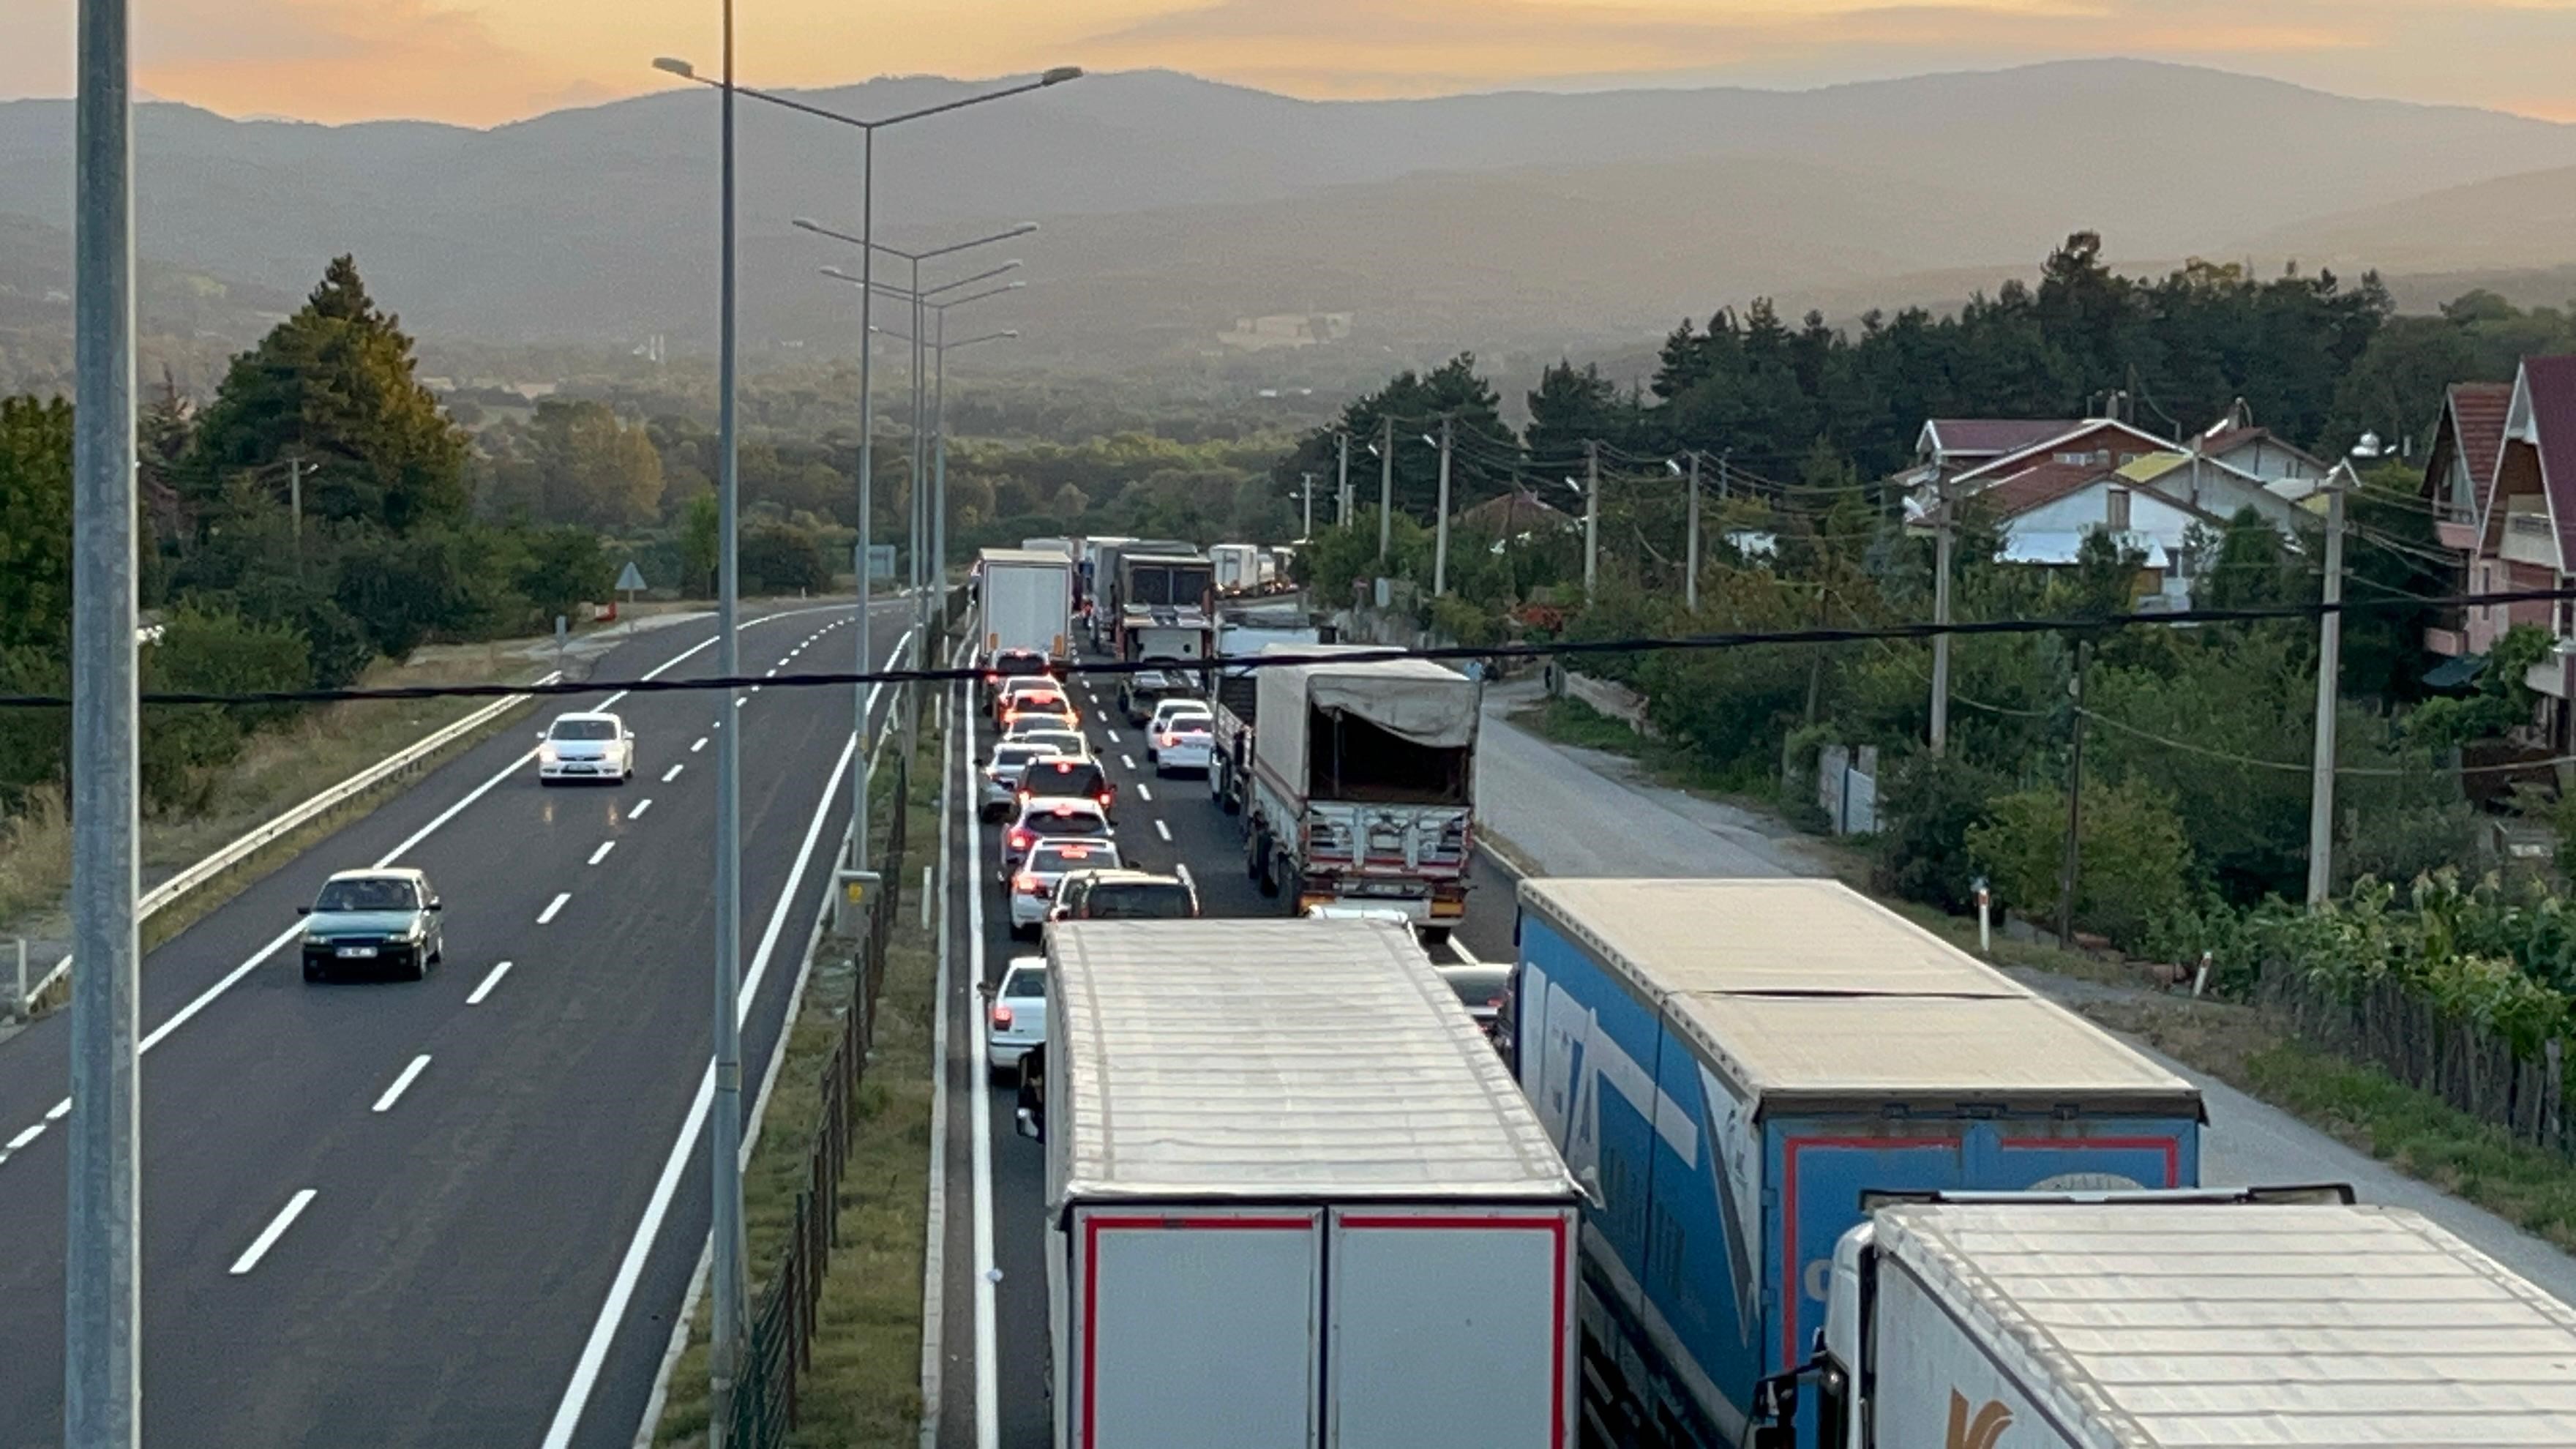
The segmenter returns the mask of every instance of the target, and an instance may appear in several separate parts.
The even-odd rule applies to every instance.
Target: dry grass
[[[0,819],[0,927],[42,913],[59,911],[70,883],[71,834],[63,797],[59,789],[49,787],[32,792],[19,814]]]

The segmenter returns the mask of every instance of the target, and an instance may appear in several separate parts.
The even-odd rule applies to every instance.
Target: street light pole
[[[742,1067],[739,1025],[741,717],[737,691],[728,685],[717,763],[716,900],[713,1084],[710,1112],[711,1224],[710,1449],[728,1449],[734,1404],[748,1324],[740,1148]],[[728,680],[739,675],[737,194],[733,3],[723,0],[723,86],[721,90],[721,210],[720,243],[718,669]]]
[[[1381,462],[1381,481],[1378,558],[1382,571],[1389,557],[1391,542],[1393,448],[1393,419],[1390,415],[1382,419]]]
[[[1300,538],[1311,539],[1313,530],[1314,473],[1306,470],[1302,476],[1303,525]]]
[[[73,828],[71,1001],[65,1291],[64,1442],[73,1449],[131,1449],[139,1443],[139,1242],[137,1048],[138,720],[131,48],[127,0],[80,0],[76,23],[75,214],[75,399],[73,479],[72,748]]]
[[[1695,615],[1699,606],[1699,577],[1701,569],[1701,547],[1702,531],[1701,518],[1700,455],[1696,449],[1689,452],[1686,483],[1687,491],[1687,526],[1685,600],[1687,610]]]
[[[1446,563],[1449,543],[1453,436],[1453,418],[1444,415],[1438,440],[1439,458],[1435,551],[1434,598],[1444,596],[1446,591]]]
[[[1345,427],[1338,434],[1337,526],[1349,527],[1352,502],[1352,494],[1349,474],[1351,436]]]
[[[2340,603],[2342,598],[2346,489],[2339,481],[2329,481],[2319,655],[2316,695],[2306,904],[2312,909],[2325,905],[2332,888],[2332,857],[2340,645]]]
[[[1587,605],[1594,600],[1596,590],[1597,574],[1598,512],[1600,484],[1598,443],[1587,439],[1584,444],[1587,463],[1587,482],[1585,493],[1584,538],[1584,588]]]

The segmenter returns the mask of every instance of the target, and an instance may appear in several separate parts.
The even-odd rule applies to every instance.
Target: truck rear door
[[[1572,1373],[1573,1214],[1571,1208],[1334,1209],[1330,1226],[1326,1406],[1328,1442],[1336,1449],[1559,1449],[1571,1443]]]
[[[1861,1220],[1860,1196],[1874,1190],[2138,1190],[2197,1185],[2196,1124],[2187,1121],[2077,1118],[2066,1120],[1824,1119],[1774,1124],[1769,1151],[1772,1180],[1782,1184],[1768,1244],[1772,1292],[1767,1372],[1778,1372],[1805,1359],[1807,1347],[1824,1324],[1833,1252],[1840,1236]]]
[[[1073,1449],[1317,1449],[1324,1234],[1320,1209],[1157,1209],[1085,1208],[1074,1212],[1076,1274],[1070,1308],[1076,1325],[1069,1443]]]

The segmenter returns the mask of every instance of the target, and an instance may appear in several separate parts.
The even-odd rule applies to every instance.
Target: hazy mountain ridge
[[[1626,337],[1759,293],[1858,295],[1875,279],[1982,266],[2024,273],[2070,229],[2103,231],[2115,256],[2328,254],[2371,261],[2385,199],[2524,176],[2576,169],[2576,128],[2483,111],[2355,100],[2188,66],[2101,60],[1774,93],[1741,89],[1494,94],[1419,101],[1307,102],[1160,71],[1112,75],[886,132],[878,143],[880,234],[899,245],[947,239],[980,222],[1043,217],[1048,231],[1022,244],[1031,290],[986,315],[1029,332],[1030,355],[1127,360],[1207,349],[1238,316],[1355,312],[1354,344],[1401,353],[1413,344],[1547,347]],[[624,340],[658,332],[687,347],[712,335],[714,107],[708,94],[669,93],[550,114],[486,131],[410,121],[341,126],[235,121],[182,105],[147,105],[138,119],[139,235],[145,254],[258,288],[300,293],[334,252],[356,251],[375,290],[420,330],[502,340]],[[856,222],[857,134],[747,102],[741,109],[746,331],[755,342],[834,343],[831,306],[812,268],[848,257],[786,226],[798,214]],[[67,222],[71,115],[61,102],[0,103],[0,210]],[[857,115],[883,115],[962,92],[958,82],[907,77],[796,94]],[[2428,236],[2403,265],[2436,269],[2534,264],[2523,252]]]

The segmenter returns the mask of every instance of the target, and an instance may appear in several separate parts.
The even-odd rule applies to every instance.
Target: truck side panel
[[[1882,1262],[1876,1295],[1877,1341],[1903,1345],[1905,1352],[1879,1355],[1875,1367],[1875,1444],[1878,1449],[2078,1449],[2084,1442],[2050,1421],[1972,1336],[1902,1265]]]
[[[1770,1173],[1781,1184],[1770,1243],[1769,1274],[1793,1307],[1775,1315],[1765,1372],[1779,1372],[1800,1362],[1825,1322],[1834,1248],[1841,1235],[1861,1221],[1860,1196],[1870,1190],[2111,1191],[2197,1186],[2197,1123],[2189,1119],[2078,1117],[2062,1120],[2043,1118],[1881,1122],[1849,1116],[1772,1123]]]
[[[1087,1207],[1075,1211],[1075,1344],[1068,1449],[1317,1449],[1323,1231],[1318,1209],[1168,1211]]]
[[[1327,1441],[1338,1449],[1561,1449],[1572,1441],[1572,1210],[1336,1210],[1332,1216],[1330,1255]]]

